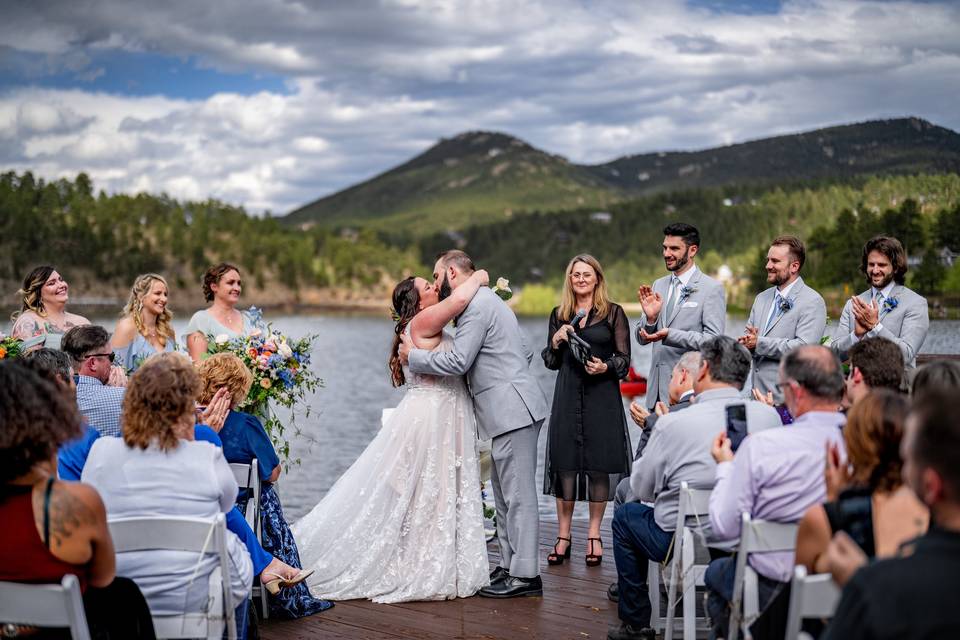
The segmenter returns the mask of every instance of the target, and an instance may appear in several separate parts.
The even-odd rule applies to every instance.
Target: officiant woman
[[[619,380],[627,374],[630,364],[629,324],[622,307],[610,301],[601,265],[592,255],[579,254],[568,263],[560,304],[550,314],[547,346],[541,354],[547,368],[558,371],[547,439],[545,462],[544,494],[556,496],[559,525],[558,538],[547,560],[550,565],[561,564],[569,557],[572,543],[570,531],[575,501],[589,501],[589,526],[585,560],[588,567],[601,564],[603,551],[600,528],[607,501],[612,500],[618,481],[630,473],[631,465],[629,433],[619,390]],[[592,357],[582,364],[570,347],[571,333],[589,345]]]

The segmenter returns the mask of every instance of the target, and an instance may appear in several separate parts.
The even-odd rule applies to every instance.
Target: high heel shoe
[[[306,571],[300,571],[295,577],[288,579],[273,573],[265,573],[262,575],[273,577],[269,580],[263,580],[263,576],[261,578],[263,585],[271,594],[276,595],[281,588],[288,588],[299,584],[315,572],[313,569]]]
[[[547,559],[549,565],[562,565],[565,559],[570,558],[572,542],[571,538],[558,536],[553,549],[552,553],[548,554]],[[557,547],[561,541],[566,541],[568,544],[567,548],[563,554],[558,552]]]
[[[595,541],[600,544],[601,551],[603,549],[602,540],[599,538],[588,537],[588,552],[585,556],[585,564],[589,567],[599,566],[601,564],[603,556],[592,553],[588,553],[594,549],[593,542]]]

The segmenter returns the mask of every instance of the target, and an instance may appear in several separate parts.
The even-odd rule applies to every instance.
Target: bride
[[[469,597],[490,582],[484,531],[473,404],[462,378],[412,374],[399,364],[398,349],[401,334],[407,332],[419,349],[447,350],[453,341],[442,329],[463,311],[481,286],[489,284],[487,272],[480,270],[442,302],[434,285],[421,278],[406,278],[393,291],[393,306],[398,318],[390,363],[394,387],[408,383],[408,390],[372,442],[314,509],[292,526],[304,568],[315,570],[307,582],[315,596],[333,600],[367,598],[380,603]]]

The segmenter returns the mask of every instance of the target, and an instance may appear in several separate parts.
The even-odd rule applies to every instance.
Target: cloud
[[[656,150],[699,148],[847,122],[912,114],[960,130],[955,101],[960,92],[960,7],[950,3],[788,0],[778,11],[755,13],[722,12],[678,1],[627,3],[616,0],[356,0],[348,4],[284,0],[211,0],[201,3],[129,3],[119,0],[79,3],[42,0],[10,4],[0,28],[0,79],[18,69],[21,80],[0,93],[0,165],[56,177],[87,170],[101,187],[117,191],[159,190],[178,197],[216,197],[260,211],[282,212],[385,171],[442,138],[470,129],[499,129],[578,162],[603,162],[622,155]],[[287,78],[289,93],[217,93],[190,100],[24,85],[33,79],[65,73],[91,82],[103,77],[102,53],[113,50],[135,51],[193,60],[197,66],[226,73],[272,73]]]

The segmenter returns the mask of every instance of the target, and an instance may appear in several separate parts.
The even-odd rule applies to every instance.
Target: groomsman
[[[821,295],[805,284],[800,274],[805,261],[805,246],[799,238],[792,236],[781,236],[773,240],[768,251],[766,264],[767,282],[773,286],[758,294],[752,306],[745,332],[738,341],[752,352],[752,388],[756,397],[772,394],[778,402],[782,399],[776,389],[780,359],[784,354],[804,344],[819,345],[826,325],[826,307]]]
[[[900,241],[893,237],[878,236],[869,240],[862,249],[861,268],[871,288],[847,301],[841,314],[837,333],[830,346],[842,360],[847,360],[849,349],[865,337],[883,337],[896,343],[902,351],[907,370],[916,367],[916,357],[925,339],[929,325],[928,306],[925,298],[904,286],[905,276],[908,268],[906,253]]]
[[[657,279],[652,286],[642,285],[637,294],[646,318],[637,324],[636,336],[640,344],[653,343],[652,363],[647,380],[646,406],[652,412],[658,401],[669,403],[668,387],[673,368],[686,351],[699,350],[703,341],[711,337],[723,335],[726,315],[725,293],[722,285],[696,268],[695,260],[700,244],[700,234],[694,226],[684,223],[674,223],[664,227],[663,256],[668,275]]]

